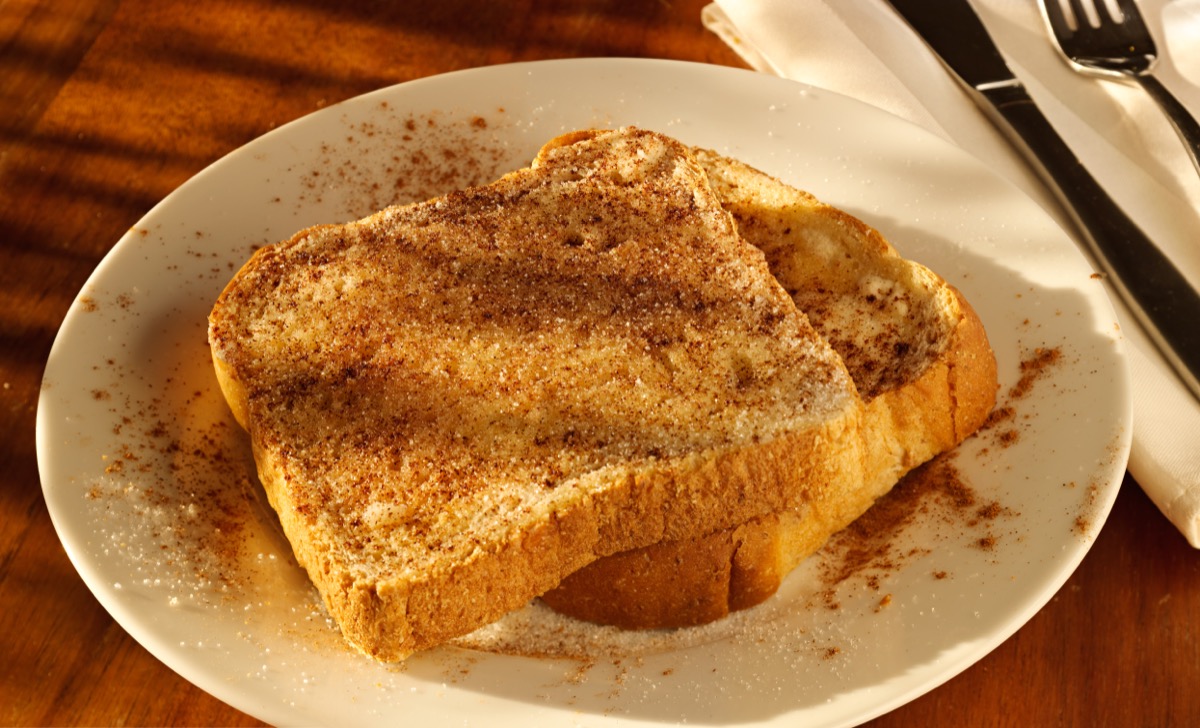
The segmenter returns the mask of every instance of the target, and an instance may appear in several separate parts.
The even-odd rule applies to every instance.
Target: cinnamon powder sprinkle
[[[322,144],[312,159],[288,170],[300,179],[302,188],[296,202],[299,208],[335,201],[346,208],[339,214],[346,219],[356,219],[391,205],[404,204],[425,200],[469,186],[489,183],[515,166],[529,162],[523,158],[513,158],[515,152],[496,131],[506,123],[511,123],[502,110],[466,117],[437,110],[415,116],[382,102],[369,121],[346,123],[346,134],[339,142]]]
[[[1020,377],[1017,383],[1008,391],[1009,400],[1018,400],[1027,396],[1036,382],[1041,379],[1048,369],[1056,364],[1061,360],[1062,352],[1060,347],[1034,349],[1033,355],[1020,362]]]
[[[885,577],[927,550],[916,549],[905,552],[894,546],[900,533],[917,517],[925,518],[934,515],[978,532],[967,541],[972,547],[990,552],[997,548],[999,539],[992,529],[997,519],[1020,515],[996,500],[981,503],[976,492],[964,478],[955,463],[959,450],[944,454],[910,472],[895,488],[848,528],[831,538],[824,550],[827,555],[821,573],[823,584],[822,600],[827,609],[840,609],[838,586],[856,577],[867,590],[880,591]],[[1037,347],[1019,362],[1019,380],[1008,390],[977,434],[1004,449],[1015,444],[1021,439],[1018,405],[1063,359],[1062,347]],[[1090,519],[1080,514],[1073,522],[1074,531],[1085,533],[1090,526]],[[950,577],[949,571],[938,569],[932,572],[933,579],[942,580]],[[889,594],[880,599],[876,612],[892,600]],[[983,457],[988,451],[986,447],[979,452]]]
[[[998,503],[990,502],[981,506],[974,490],[964,479],[955,462],[956,452],[952,451],[936,458],[912,471],[856,521],[830,539],[825,548],[821,569],[822,588],[821,599],[827,609],[840,609],[839,587],[854,578],[871,591],[881,591],[886,578],[902,568],[913,559],[931,552],[929,548],[900,549],[896,545],[903,530],[916,519],[933,516],[971,528],[986,526],[991,520],[1012,513]],[[978,544],[995,537],[985,532],[974,540]],[[881,597],[880,608],[891,602],[891,594]],[[946,571],[935,572],[935,578],[946,579]]]
[[[1003,402],[999,402],[980,429],[981,434],[990,436],[990,442],[1002,449],[1007,449],[1021,441],[1021,431],[1016,404],[1028,396],[1036,384],[1044,379],[1063,358],[1061,347],[1038,347],[1019,362],[1019,380],[1008,390]]]

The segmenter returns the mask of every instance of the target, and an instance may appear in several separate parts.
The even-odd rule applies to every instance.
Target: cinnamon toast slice
[[[357,222],[313,227],[255,253],[224,289],[209,316],[209,340],[218,381],[235,417],[249,433],[259,477],[291,545],[349,644],[378,660],[393,661],[465,634],[528,602],[597,558],[666,541],[690,539],[791,509],[823,487],[840,491],[862,461],[862,404],[842,359],[814,329],[770,271],[761,251],[743,240],[690,149],[671,139],[640,129],[600,133],[542,154],[537,166],[427,202],[389,208]]]
[[[668,628],[702,624],[763,601],[776,592],[784,576],[835,533],[851,523],[911,469],[960,443],[983,423],[994,405],[997,385],[995,360],[980,319],[960,292],[926,267],[900,256],[878,231],[849,215],[740,162],[711,151],[693,150],[719,200],[733,215],[744,238],[764,251],[772,272],[846,364],[865,405],[862,478],[840,490],[817,487],[797,506],[695,538],[664,542],[601,559],[570,576],[542,599],[555,610],[581,619],[633,629]],[[578,133],[550,143],[566,145],[587,135]]]

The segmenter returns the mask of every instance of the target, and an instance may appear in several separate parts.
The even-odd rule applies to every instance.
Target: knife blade
[[[886,0],[920,37],[987,116],[1022,154],[1065,207],[1101,271],[1187,389],[1200,403],[1200,293],[1104,190],[1051,125],[1008,64],[968,0]]]

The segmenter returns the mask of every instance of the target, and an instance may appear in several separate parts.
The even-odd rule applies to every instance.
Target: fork
[[[1164,111],[1186,148],[1196,169],[1200,172],[1200,125],[1188,111],[1151,73],[1157,59],[1156,45],[1146,26],[1134,0],[1113,0],[1118,12],[1114,14],[1106,0],[1040,0],[1041,7],[1060,49],[1072,67],[1083,72],[1112,77],[1124,77],[1134,79]],[[1090,14],[1084,4],[1091,5]]]

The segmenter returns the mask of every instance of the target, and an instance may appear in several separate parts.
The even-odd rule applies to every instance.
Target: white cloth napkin
[[[949,76],[925,45],[882,0],[717,0],[703,10],[703,22],[757,69],[854,97],[916,123],[971,152],[1037,200],[1068,232],[1073,230],[1064,211],[1023,160]],[[1200,181],[1176,135],[1156,106],[1136,84],[1085,77],[1069,68],[1058,53],[1034,0],[971,0],[1008,61],[1054,125],[1105,188],[1192,281],[1200,287]],[[1128,338],[1134,391],[1134,433],[1129,469],[1142,488],[1193,546],[1200,548],[1200,406],[1174,377],[1128,313],[1113,296],[1120,322]],[[1158,78],[1195,114],[1200,114],[1200,0],[1141,0],[1140,6],[1159,47]]]

